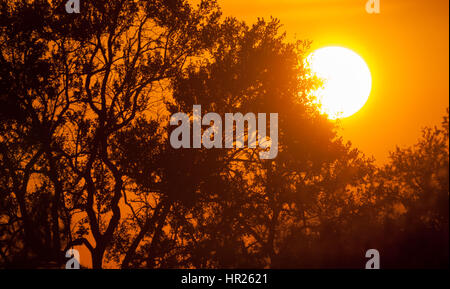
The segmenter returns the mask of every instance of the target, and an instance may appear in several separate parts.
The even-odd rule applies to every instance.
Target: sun
[[[312,72],[316,75],[323,81],[323,85],[313,93],[316,97],[315,102],[319,104],[321,112],[328,115],[329,119],[337,119],[349,117],[359,111],[366,103],[370,95],[372,87],[372,79],[370,71],[365,61],[357,54],[349,49],[341,47],[325,47],[314,51],[307,57]]]

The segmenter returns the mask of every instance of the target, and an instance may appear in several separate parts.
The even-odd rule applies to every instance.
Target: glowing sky
[[[374,155],[378,161],[386,161],[389,151],[394,150],[396,145],[403,147],[415,143],[421,132],[421,127],[439,124],[449,104],[449,11],[449,2],[445,0],[381,0],[381,15],[368,14],[365,9],[366,0],[218,0],[223,10],[225,16],[233,16],[251,23],[258,17],[268,17],[273,16],[281,20],[289,40],[300,39],[309,39],[313,41],[313,49],[334,45],[350,48],[364,58],[370,68],[373,78],[373,90],[368,102],[357,114],[342,120],[340,134],[369,156]]]

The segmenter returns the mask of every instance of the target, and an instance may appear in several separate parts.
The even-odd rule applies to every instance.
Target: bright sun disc
[[[322,87],[313,93],[317,98],[316,102],[320,105],[321,112],[327,114],[330,119],[335,119],[348,117],[356,113],[364,106],[368,99],[371,92],[372,84],[372,79],[370,71],[364,60],[357,54],[351,50],[340,47],[324,47],[313,52],[307,57],[312,71],[324,82]]]

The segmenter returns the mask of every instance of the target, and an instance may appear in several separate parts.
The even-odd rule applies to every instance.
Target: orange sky
[[[289,40],[298,39],[309,39],[313,41],[313,49],[331,45],[343,46],[353,50],[363,57],[369,66],[373,79],[373,90],[368,102],[360,112],[341,121],[341,134],[368,155],[375,156],[380,163],[387,159],[389,151],[394,150],[396,145],[403,147],[415,143],[422,127],[439,124],[449,103],[449,0],[381,0],[381,15],[368,14],[365,9],[366,0],[218,0],[226,16],[233,16],[251,23],[258,17],[268,17],[273,16],[281,20]]]

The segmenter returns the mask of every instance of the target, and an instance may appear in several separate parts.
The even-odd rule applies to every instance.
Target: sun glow
[[[371,92],[372,84],[372,79],[370,71],[364,60],[356,53],[346,48],[338,47],[325,47],[312,52],[308,57],[308,61],[310,65],[312,72],[320,78],[323,82],[323,86],[316,90],[313,94],[317,97],[316,103],[320,105],[320,109],[322,113],[327,114],[330,119],[336,119],[348,117],[356,113],[364,106],[368,99]]]

